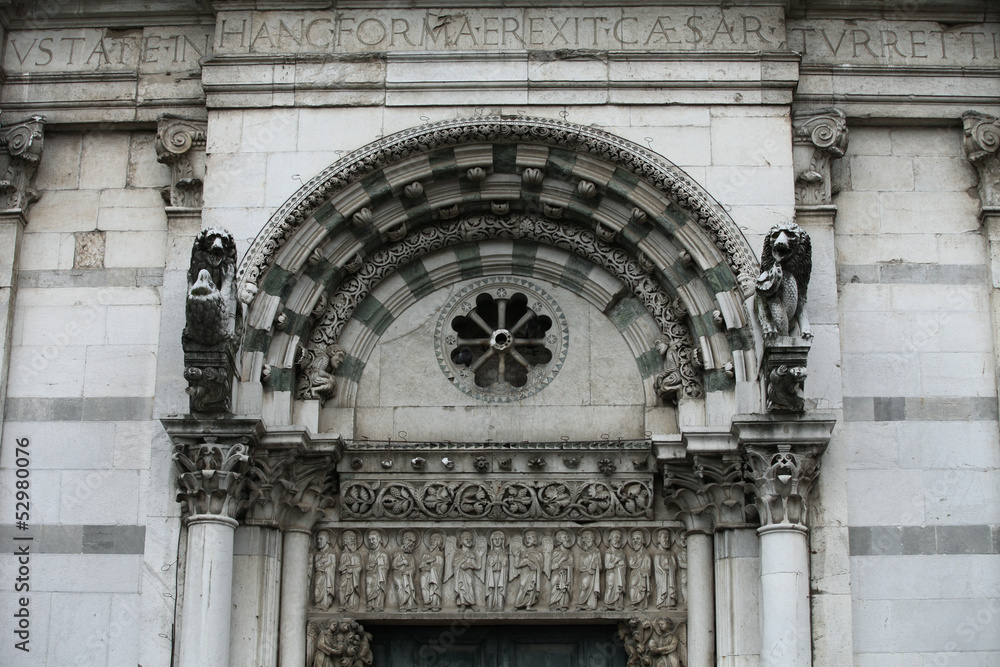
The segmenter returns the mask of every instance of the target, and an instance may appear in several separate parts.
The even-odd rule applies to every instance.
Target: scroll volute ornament
[[[16,209],[25,210],[40,197],[33,186],[35,174],[40,161],[43,147],[43,131],[46,120],[45,116],[35,115],[29,118],[10,123],[0,123],[0,177],[0,207],[4,210]]]
[[[203,187],[205,175],[205,156],[207,133],[207,121],[192,120],[170,114],[164,114],[159,117],[155,145],[158,161],[168,165],[171,170],[171,184],[169,190],[164,192],[164,197],[172,207],[200,209],[203,205]]]
[[[968,111],[963,114],[964,130],[964,146],[968,159],[977,167],[979,174],[979,189],[981,204],[984,208],[1000,206],[1000,133],[1000,118],[991,115],[973,111]]]
[[[833,192],[831,177],[831,164],[833,160],[843,157],[848,147],[848,135],[845,112],[834,108],[829,108],[816,111],[797,113],[793,119],[793,155],[796,178],[796,203],[801,206],[814,206],[831,205]]]

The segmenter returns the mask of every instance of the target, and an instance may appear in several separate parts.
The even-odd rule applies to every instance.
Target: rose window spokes
[[[446,376],[462,391],[480,400],[506,402],[522,399],[539,391],[553,379],[566,360],[569,335],[565,314],[548,293],[537,284],[521,278],[498,277],[476,280],[453,295],[443,309],[435,330],[438,361]]]
[[[488,389],[498,384],[501,390],[505,384],[518,389],[525,386],[534,368],[550,363],[553,356],[546,339],[554,323],[547,315],[537,313],[528,306],[528,296],[518,291],[509,296],[506,289],[500,288],[494,293],[482,293],[477,296],[474,309],[453,319],[450,326],[456,335],[456,347],[451,353],[451,360],[457,366],[464,366],[473,377],[475,386]]]

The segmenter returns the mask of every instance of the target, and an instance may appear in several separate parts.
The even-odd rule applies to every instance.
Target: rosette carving
[[[1000,145],[1000,118],[990,115],[973,111],[963,113],[964,131],[964,146],[968,159],[977,167],[979,174],[979,190],[982,207],[1000,206]]]
[[[341,517],[351,520],[417,520],[466,519],[518,520],[531,519],[554,520],[593,520],[609,518],[652,518],[652,485],[644,480],[615,481],[522,481],[501,483],[429,481],[425,483],[387,482],[352,480],[343,487]]]

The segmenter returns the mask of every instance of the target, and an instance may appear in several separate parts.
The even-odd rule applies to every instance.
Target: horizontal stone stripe
[[[849,552],[851,556],[947,555],[992,555],[1000,554],[1000,526],[980,525],[953,525],[915,526],[884,525],[880,526],[849,526]]]
[[[860,283],[866,284],[987,284],[986,266],[982,265],[948,264],[885,263],[867,265],[843,265],[838,268],[838,280],[840,284]]]
[[[997,398],[993,396],[982,397],[976,396],[924,396],[922,397],[844,397],[844,417],[846,422],[877,421],[998,421],[998,405]]]
[[[18,287],[23,288],[97,287],[133,287],[162,286],[164,270],[148,268],[122,268],[120,269],[107,269],[23,271],[18,271]]]
[[[0,542],[15,549],[17,545],[26,545],[32,554],[144,554],[146,526],[136,525],[32,525],[28,531],[20,531],[13,525],[0,525]],[[31,537],[31,541],[23,540],[13,541],[15,537],[20,538]]]
[[[153,411],[153,397],[103,397],[69,398],[7,397],[5,403],[5,420],[9,422],[18,421],[139,421],[152,419]]]

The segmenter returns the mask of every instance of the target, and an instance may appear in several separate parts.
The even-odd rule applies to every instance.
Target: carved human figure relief
[[[368,611],[384,611],[390,559],[383,547],[383,538],[379,530],[370,530],[365,538],[369,551],[366,561],[365,574],[366,607]]]
[[[483,564],[483,556],[476,548],[474,532],[465,529],[458,536],[456,549],[452,559],[452,566],[450,571],[449,578],[454,578],[455,598],[456,604],[461,611],[470,609],[477,612],[477,599],[476,580],[481,578],[481,571]]]
[[[623,549],[624,545],[622,531],[616,528],[609,531],[604,558],[605,581],[604,598],[605,609],[612,610],[621,609],[623,604],[626,579],[626,561]]]
[[[330,621],[328,626],[318,633],[316,640],[315,655],[309,667],[369,667],[373,661],[373,655],[370,647],[371,633],[367,633],[359,623],[345,620],[337,621]],[[310,624],[311,630],[314,624]]]
[[[341,539],[342,545],[339,572],[339,584],[340,604],[343,609],[350,610],[358,610],[360,602],[360,591],[363,566],[361,555],[358,551],[359,541],[358,534],[354,531],[348,530],[343,532]]]
[[[548,570],[548,576],[550,580],[549,609],[557,611],[565,611],[569,609],[573,588],[574,571],[573,540],[572,534],[565,530],[560,530],[555,533],[554,540],[554,546]]]
[[[600,581],[601,559],[601,554],[598,548],[597,535],[594,531],[587,529],[580,533],[579,540],[581,551],[579,563],[580,587],[577,609],[582,610],[597,610],[600,599],[601,585]]]
[[[502,611],[505,603],[508,572],[508,562],[509,556],[505,534],[498,530],[491,533],[489,539],[489,549],[486,560],[486,606],[489,611]]]
[[[414,611],[418,608],[415,577],[416,565],[416,559],[415,552],[418,542],[417,534],[413,531],[407,530],[399,535],[400,549],[393,557],[391,563],[398,607],[399,611]]]
[[[523,541],[523,547],[513,554],[512,579],[516,579],[516,587],[514,599],[514,608],[529,611],[533,611],[538,601],[542,582],[542,575],[545,565],[545,555],[539,539],[537,531],[530,529],[524,532]]]
[[[647,549],[648,536],[642,529],[633,529],[629,535],[628,576],[628,602],[631,608],[637,609],[646,607],[649,598],[652,563],[650,555]]]
[[[686,605],[687,601],[687,561],[686,536],[682,533],[678,532],[673,547],[673,552],[677,570],[676,578],[677,600],[680,605]]]
[[[655,606],[659,609],[666,609],[676,606],[676,562],[671,547],[671,538],[669,530],[664,529],[656,532],[655,539],[655,546],[652,557],[655,589]]]
[[[440,611],[442,602],[441,590],[445,557],[443,550],[444,539],[442,534],[438,532],[431,532],[427,537],[427,548],[421,556],[419,568],[420,591],[425,611]]]
[[[329,610],[335,604],[335,579],[337,558],[330,544],[330,536],[328,532],[322,531],[316,535],[316,549],[313,566],[314,575],[313,582],[313,599],[316,607],[322,610]]]

